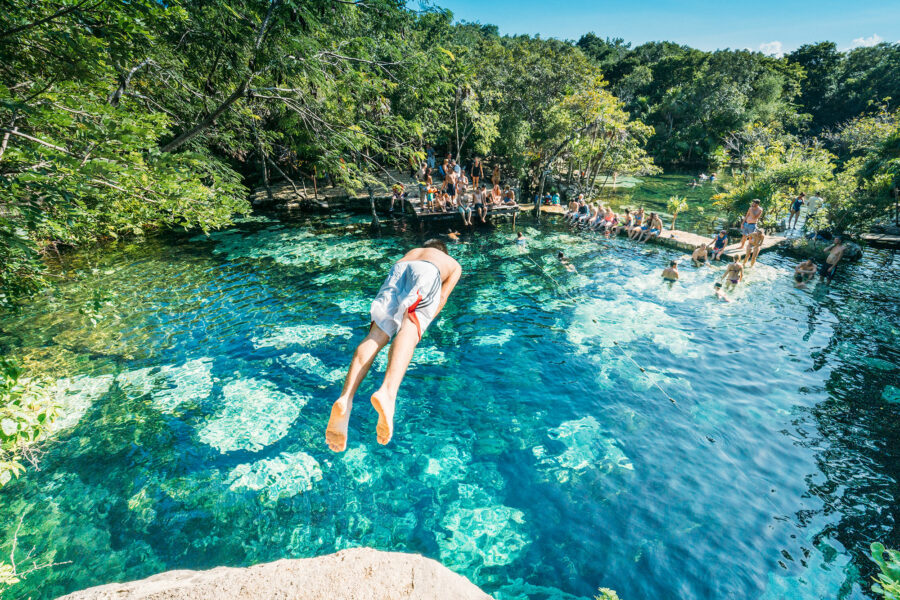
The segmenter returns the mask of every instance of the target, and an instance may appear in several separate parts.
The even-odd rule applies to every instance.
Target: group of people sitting
[[[480,183],[484,176],[484,169],[480,158],[476,157],[470,166],[471,181],[462,167],[448,155],[437,171],[443,179],[439,186],[434,181],[434,170],[427,161],[422,163],[416,174],[420,205],[425,210],[436,212],[459,212],[465,226],[471,226],[476,215],[484,224],[490,208],[498,206],[517,206],[515,190],[508,185],[500,189],[500,166],[495,164],[491,177],[492,187],[488,189],[486,183]]]
[[[652,238],[657,237],[661,234],[663,227],[661,218],[654,211],[646,215],[643,207],[635,211],[626,208],[622,214],[618,214],[609,206],[605,206],[600,202],[594,203],[586,202],[582,193],[577,199],[570,203],[564,217],[571,223],[586,229],[602,231],[615,236],[624,231],[630,239],[645,243]]]

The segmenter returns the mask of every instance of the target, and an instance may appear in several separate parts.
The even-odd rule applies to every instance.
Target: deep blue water
[[[0,347],[55,380],[67,413],[40,466],[0,492],[0,523],[7,539],[23,514],[22,543],[67,564],[34,573],[12,591],[12,597],[50,598],[90,585],[144,577],[163,570],[251,564],[287,557],[307,557],[360,545],[425,554],[460,572],[498,598],[590,598],[599,586],[615,588],[623,600],[650,598],[870,598],[865,549],[876,539],[897,547],[900,319],[897,263],[890,251],[868,251],[862,263],[845,268],[833,286],[796,290],[791,284],[792,260],[767,253],[728,304],[714,299],[711,284],[721,271],[682,266],[682,280],[671,288],[658,278],[663,265],[679,252],[570,231],[558,222],[522,222],[530,243],[515,247],[510,226],[468,236],[451,250],[465,272],[446,309],[424,337],[401,390],[394,439],[386,448],[375,443],[375,413],[365,401],[385,369],[381,359],[363,385],[352,417],[348,452],[334,456],[324,444],[324,427],[351,352],[366,331],[368,304],[391,263],[423,237],[391,227],[374,237],[359,218],[339,216],[282,223],[261,218],[209,237],[172,236],[66,258],[63,283],[19,314],[0,320]],[[578,272],[568,272],[552,257],[559,248],[571,256]]]

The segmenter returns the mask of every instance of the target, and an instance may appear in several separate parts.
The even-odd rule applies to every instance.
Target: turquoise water
[[[348,452],[335,456],[324,445],[324,427],[351,352],[366,331],[368,304],[391,262],[422,237],[394,226],[373,237],[359,218],[338,216],[283,223],[262,217],[207,237],[174,236],[68,257],[60,285],[18,315],[0,320],[0,346],[54,380],[67,412],[38,469],[0,491],[0,526],[7,541],[23,514],[20,546],[65,564],[34,573],[9,596],[49,598],[86,586],[144,577],[163,570],[247,565],[287,557],[307,557],[355,546],[422,553],[467,576],[498,598],[590,598],[600,585],[616,589],[624,600],[647,598],[865,598],[871,569],[863,554],[872,539],[900,547],[897,530],[900,334],[898,266],[888,251],[876,251],[839,275],[833,287],[792,288],[790,262],[770,253],[752,270],[730,304],[716,301],[711,292],[718,270],[683,267],[682,281],[669,288],[658,273],[677,252],[572,232],[557,221],[519,223],[530,239],[525,248],[514,246],[509,226],[468,236],[451,250],[465,273],[445,310],[424,338],[401,389],[394,439],[386,448],[375,443],[375,412],[359,401],[351,422]],[[368,397],[386,366],[381,357],[359,395]],[[579,271],[567,272],[551,256],[563,248]]]

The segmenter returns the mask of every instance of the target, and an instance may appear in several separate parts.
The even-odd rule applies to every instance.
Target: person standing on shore
[[[470,168],[470,172],[473,186],[473,189],[478,189],[480,180],[484,178],[484,171],[482,162],[480,158],[476,156]]]
[[[763,209],[760,206],[760,200],[754,199],[743,220],[742,225],[742,237],[738,250],[743,249],[745,243],[750,234],[751,234],[756,230],[758,222],[763,213]]]
[[[499,186],[501,180],[500,167],[498,163],[494,167],[492,175],[492,184],[495,186]]]
[[[439,314],[459,280],[462,272],[460,264],[450,256],[444,242],[433,239],[426,242],[423,247],[411,250],[391,268],[371,307],[371,322],[368,334],[355,350],[340,397],[333,404],[325,435],[327,444],[332,451],[341,452],[346,449],[348,424],[355,394],[380,351],[393,339],[389,352],[387,369],[382,385],[371,397],[371,402],[378,415],[376,430],[378,444],[386,445],[392,437],[397,393],[417,345],[430,324]]]
[[[788,230],[796,226],[799,219],[801,207],[805,204],[805,193],[800,193],[793,201],[790,208],[790,212],[788,220]]]

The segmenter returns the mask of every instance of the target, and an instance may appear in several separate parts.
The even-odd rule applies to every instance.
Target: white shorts
[[[439,269],[432,263],[425,261],[405,261],[394,264],[371,306],[371,319],[379,328],[392,337],[396,334],[402,323],[404,316],[408,314],[417,327],[420,339],[436,315],[440,304],[442,278]]]

